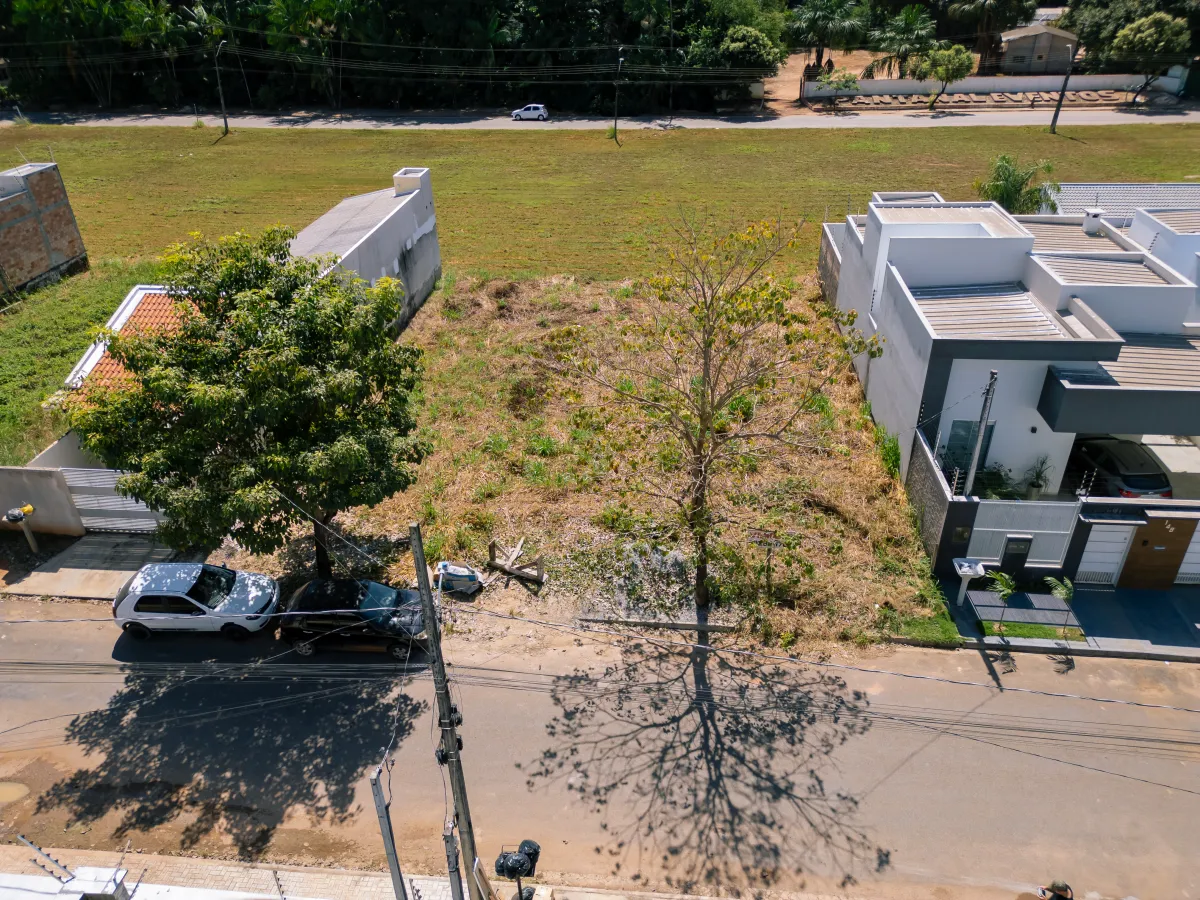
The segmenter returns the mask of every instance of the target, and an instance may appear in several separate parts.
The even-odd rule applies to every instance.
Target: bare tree
[[[794,300],[792,289],[769,275],[769,267],[781,251],[795,245],[799,227],[785,231],[781,224],[764,221],[726,232],[705,216],[684,215],[672,233],[662,272],[643,286],[644,304],[622,330],[618,340],[598,339],[578,328],[559,333],[555,356],[559,372],[594,384],[620,411],[637,438],[624,481],[631,488],[664,503],[678,516],[691,538],[695,564],[693,590],[698,624],[706,622],[710,605],[710,543],[715,527],[723,521],[720,503],[724,478],[739,464],[795,448],[820,447],[814,400],[856,353],[879,353],[877,339],[866,340],[853,325],[854,317],[826,307],[819,313],[842,330],[822,326]]]

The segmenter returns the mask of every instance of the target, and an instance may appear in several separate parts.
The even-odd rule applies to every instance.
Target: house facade
[[[1011,75],[1035,75],[1064,74],[1068,71],[1079,48],[1079,41],[1076,35],[1043,22],[1035,23],[1005,32],[1001,34],[1002,54],[999,71]]]
[[[999,566],[1008,558],[1030,571],[1135,586],[1200,577],[1200,539],[1191,541],[1200,512],[1200,436],[1200,293],[1196,287],[1200,254],[1200,213],[1193,209],[1141,206],[1111,214],[1096,206],[1069,214],[1011,215],[992,202],[949,203],[936,193],[874,193],[865,213],[822,226],[820,274],[825,296],[841,310],[857,312],[856,327],[884,338],[883,356],[854,362],[876,421],[901,440],[902,474],[921,520],[922,537],[939,574],[952,574],[954,558],[972,558]],[[1079,462],[1080,441],[1110,438],[1153,458],[1170,480],[1170,491],[1121,494]],[[985,398],[991,405],[980,429]]]

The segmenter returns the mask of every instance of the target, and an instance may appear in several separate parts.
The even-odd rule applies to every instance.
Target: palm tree
[[[1002,153],[993,160],[986,180],[977,180],[974,185],[981,199],[995,202],[1012,214],[1036,214],[1044,205],[1053,213],[1057,208],[1053,196],[1057,192],[1058,183],[1046,181],[1035,185],[1032,180],[1040,173],[1051,174],[1053,166],[1048,162],[1041,161],[1029,166],[1021,165],[1018,160]]]
[[[818,67],[822,66],[825,49],[843,46],[854,39],[860,33],[860,23],[854,14],[857,7],[856,0],[809,0],[795,9],[795,27],[802,39],[816,48],[816,63]]]
[[[1030,21],[1037,10],[1038,0],[953,0],[946,9],[952,18],[974,21],[976,26],[976,40],[975,51],[980,55],[979,74],[990,74],[994,68],[998,51],[998,35],[1002,30]]]
[[[936,24],[925,7],[914,3],[904,7],[899,14],[888,20],[883,27],[871,30],[869,37],[872,47],[886,55],[871,62],[862,72],[863,78],[872,78],[881,73],[888,77],[906,78],[909,58],[940,47],[946,42],[936,40]]]

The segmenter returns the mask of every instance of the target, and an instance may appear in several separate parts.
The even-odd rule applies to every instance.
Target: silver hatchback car
[[[270,624],[279,600],[278,583],[269,576],[200,563],[159,563],[145,565],[122,587],[113,603],[113,616],[119,626],[133,637],[146,639],[154,632],[184,631],[215,632],[235,640],[246,638]]]

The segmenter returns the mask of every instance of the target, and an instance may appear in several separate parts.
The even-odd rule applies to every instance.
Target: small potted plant
[[[1039,500],[1043,490],[1050,484],[1050,476],[1053,469],[1047,456],[1041,455],[1026,471],[1026,500]]]

